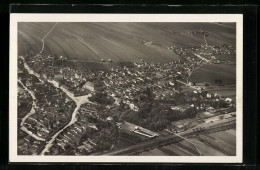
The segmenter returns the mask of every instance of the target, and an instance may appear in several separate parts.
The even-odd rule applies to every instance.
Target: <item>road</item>
[[[204,38],[205,46],[208,47],[208,45],[206,39],[206,35],[204,33]]]
[[[76,102],[76,106],[77,105],[72,114],[72,117],[69,123],[63,128],[52,136],[50,141],[47,142],[47,144],[43,150],[40,155],[44,155],[50,148],[53,144],[52,144],[55,140],[58,135],[65,129],[75,123],[77,120],[76,116],[81,105],[88,102],[89,103],[93,103],[89,101],[88,98],[88,97],[92,96],[90,94],[88,95],[77,97],[71,96],[71,93],[69,92],[65,89],[64,92],[69,96]],[[61,89],[63,89],[62,87]]]
[[[178,82],[182,84],[191,88],[195,90],[199,90],[197,88],[190,85],[182,81],[178,80],[175,80]]]
[[[51,32],[56,26],[58,23],[55,23],[55,24],[47,33],[42,39],[42,48],[38,55],[42,53],[44,49],[44,40]]]
[[[194,54],[194,55],[203,60],[209,63],[211,61],[203,57],[198,54]]]
[[[21,130],[22,130],[35,139],[41,141],[45,141],[45,139],[41,138],[34,134],[30,131],[29,131],[23,126],[22,125]]]
[[[25,90],[30,94],[33,100],[32,107],[29,113],[23,118],[22,119],[21,124],[19,125],[23,126],[24,123],[28,117],[35,113],[35,108],[34,110],[35,105],[35,101],[34,100],[36,99],[35,96],[31,90],[30,90],[25,86],[24,85],[18,78],[18,82],[21,84],[24,89]]]
[[[67,125],[52,136],[50,141],[48,141],[44,149],[41,153],[41,155],[44,155],[45,152],[49,150],[49,149],[52,145],[53,142],[60,133],[65,129],[73,124],[77,121],[76,116],[78,112],[78,110],[82,104],[87,103],[92,103],[88,98],[92,95],[90,94],[82,96],[74,97],[73,93],[72,93],[66,89],[61,86],[57,86],[57,84],[52,80],[47,79],[47,81],[55,86],[55,87],[60,89],[76,103],[76,107],[73,112],[71,118],[70,122]],[[26,68],[28,72],[36,76],[36,73],[27,66]],[[35,138],[35,134],[34,136],[31,132],[30,134],[31,136]],[[25,61],[23,57],[19,57],[22,58],[25,64],[26,65]],[[26,117],[28,118],[30,115]],[[35,100],[35,95],[34,98]],[[45,142],[45,139],[44,140]]]
[[[36,105],[34,100],[36,99],[34,93],[25,86],[24,85],[18,78],[18,81],[22,86],[31,96],[33,100],[32,108],[31,109],[29,113],[26,113],[28,114],[24,117],[22,119],[20,126],[21,126],[21,130],[22,130],[32,137],[37,140],[44,141],[46,140],[42,138],[41,138],[34,134],[26,128],[23,126],[25,121],[32,115],[35,113],[35,105]]]
[[[201,68],[204,64],[204,62],[203,61],[205,60],[201,60],[199,63],[199,66],[197,67],[189,73],[188,72],[188,77],[186,78],[189,78],[192,74],[193,73],[197,70]]]

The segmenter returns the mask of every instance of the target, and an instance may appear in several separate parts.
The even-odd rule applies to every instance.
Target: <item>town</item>
[[[134,144],[153,140],[165,134],[165,129],[173,133],[182,133],[195,128],[205,123],[209,128],[209,124],[226,119],[234,121],[236,109],[236,103],[232,98],[224,97],[217,93],[209,92],[208,88],[212,86],[222,86],[223,80],[216,79],[215,82],[206,82],[190,81],[189,79],[193,72],[207,64],[234,64],[234,62],[224,58],[223,55],[235,55],[235,48],[227,44],[206,45],[179,48],[172,45],[166,49],[179,56],[179,60],[175,60],[165,63],[150,63],[142,59],[138,62],[118,62],[101,60],[97,68],[80,67],[69,59],[63,56],[52,55],[46,56],[40,54],[35,56],[18,56],[18,154],[27,155],[78,155],[105,154],[116,150],[115,146],[119,138],[130,141]],[[114,67],[99,67],[103,63],[109,63]],[[154,42],[145,41],[147,45],[156,46]]]

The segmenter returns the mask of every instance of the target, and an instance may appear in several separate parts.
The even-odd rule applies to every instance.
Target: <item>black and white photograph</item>
[[[137,14],[101,14],[11,14],[10,47],[10,78],[9,147],[10,161],[19,162],[142,162],[242,162],[242,78],[243,44],[242,15],[235,14],[217,15],[209,14],[197,15],[155,14],[151,15]]]

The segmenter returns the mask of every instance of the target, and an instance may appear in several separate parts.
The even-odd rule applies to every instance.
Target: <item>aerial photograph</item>
[[[17,155],[68,156],[236,156],[236,135],[236,22],[231,22],[18,22],[17,86]]]

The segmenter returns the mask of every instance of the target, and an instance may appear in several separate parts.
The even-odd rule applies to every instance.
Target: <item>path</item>
[[[190,85],[182,81],[178,80],[175,80],[178,82],[185,85],[186,86],[187,86],[193,89],[198,90],[197,88]]]
[[[55,23],[55,24],[47,33],[42,39],[41,42],[42,40],[42,48],[38,55],[42,53],[44,49],[44,40],[52,31],[56,26],[58,23]]]
[[[204,38],[205,46],[208,47],[208,44],[207,43],[205,34],[204,33]]]
[[[47,144],[44,149],[41,153],[40,155],[44,155],[50,148],[53,144],[52,144],[55,140],[58,135],[65,129],[75,123],[77,120],[76,116],[81,105],[88,102],[91,103],[93,103],[88,100],[89,99],[87,98],[91,96],[90,94],[88,95],[78,97],[74,97],[73,95],[72,100],[74,100],[76,102],[77,106],[73,112],[72,114],[71,121],[62,129],[56,133],[52,136],[50,141],[47,142]],[[64,91],[69,97],[70,93],[71,92],[66,91]]]
[[[203,60],[204,62],[203,58],[199,63],[199,66],[195,68],[195,69],[188,73],[188,77],[186,78],[187,80],[187,84],[189,81],[189,79],[192,74],[193,73],[204,65],[204,64]]]
[[[33,100],[33,102],[31,110],[24,118],[23,117],[20,125],[23,126],[24,123],[26,119],[30,116],[35,113],[35,108],[34,110],[35,102],[34,100],[36,99],[33,93],[25,86],[24,85],[18,78],[18,81],[22,86],[31,96]]]
[[[28,130],[23,126],[22,125],[21,130],[22,130],[32,137],[37,140],[44,141],[46,140],[44,139],[39,137],[34,134],[30,131]]]
[[[57,83],[56,85],[55,81],[47,79],[48,82],[52,84],[53,84],[53,86],[62,90],[68,96],[74,101],[75,101],[76,105],[77,105],[72,114],[72,116],[70,122],[62,129],[56,133],[52,136],[50,141],[49,141],[45,147],[46,148],[42,151],[41,155],[44,155],[45,152],[49,150],[49,149],[52,145],[53,142],[56,138],[64,129],[73,124],[77,121],[76,117],[78,110],[82,104],[87,103],[92,103],[88,98],[92,95],[90,94],[84,96],[74,97],[73,93],[72,93],[66,89],[61,86],[57,86]],[[27,65],[27,67],[25,67],[29,73],[34,74],[32,75],[38,74],[31,70],[30,68],[25,62],[24,58],[23,57],[19,57],[22,58],[24,61],[25,65]]]
[[[32,137],[37,140],[44,141],[45,141],[45,139],[41,138],[34,134],[26,128],[23,126],[25,121],[33,114],[35,113],[35,105],[36,105],[34,100],[36,99],[33,93],[34,92],[31,92],[18,78],[18,81],[27,92],[28,90],[28,92],[31,96],[33,100],[32,108],[31,109],[29,113],[26,113],[28,114],[24,117],[22,119],[20,126],[21,126],[21,130],[22,130]]]

